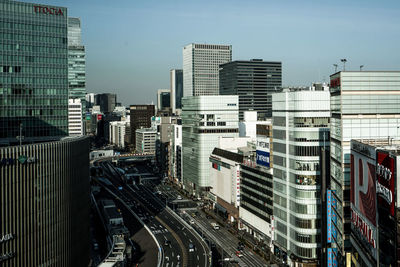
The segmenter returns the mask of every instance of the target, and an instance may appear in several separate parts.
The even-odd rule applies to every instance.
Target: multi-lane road
[[[127,206],[132,213],[145,223],[156,239],[160,250],[159,255],[159,259],[161,266],[171,267],[176,266],[185,266],[206,267],[210,266],[210,261],[211,257],[209,248],[196,232],[171,210],[147,188],[142,185],[131,185],[124,183],[121,177],[121,173],[109,162],[105,161],[100,163],[105,175],[112,184],[105,185],[117,198]]]

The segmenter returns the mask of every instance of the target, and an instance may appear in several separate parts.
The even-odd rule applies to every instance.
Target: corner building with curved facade
[[[330,98],[329,91],[287,91],[273,95],[273,161],[274,165],[273,176],[273,194],[274,198],[273,207],[275,229],[273,239],[275,254],[282,257],[291,266],[313,267],[324,265],[321,261],[321,203],[322,169],[322,148],[329,149]]]
[[[89,155],[90,143],[87,137],[71,137],[57,141],[0,148],[0,266],[6,267],[25,266],[88,266],[89,260]]]

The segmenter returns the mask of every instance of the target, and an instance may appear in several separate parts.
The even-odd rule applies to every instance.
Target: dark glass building
[[[88,137],[65,137],[61,141],[45,142],[18,146],[0,147],[0,266],[4,267],[47,266],[58,266],[62,267],[77,266],[89,266],[89,152],[90,146]]]
[[[172,69],[170,72],[170,89],[171,95],[170,93],[171,98],[170,100],[171,106],[171,110],[173,114],[176,114],[176,109],[181,109],[182,107],[183,87],[183,70],[181,69]]]
[[[47,6],[28,3],[1,0],[0,5],[0,145],[6,145],[18,142],[17,136],[22,135],[25,142],[33,142],[59,138],[68,135],[68,67],[67,26],[67,9],[63,7]]]
[[[282,62],[265,62],[261,59],[253,59],[249,61],[234,61],[220,65],[219,76],[219,83],[220,81],[219,91],[220,95],[239,95],[239,121],[244,119],[243,111],[257,111],[259,119],[269,118],[272,117],[272,94],[281,91],[282,83]]]
[[[95,99],[96,105],[99,105],[100,107],[100,111],[104,113],[111,113],[115,109],[116,103],[116,94],[104,93],[102,94],[97,94],[95,95]]]
[[[131,105],[130,108],[130,116],[131,138],[131,143],[135,149],[136,147],[136,130],[142,128],[150,128],[151,126],[151,117],[155,115],[155,106],[153,105]]]

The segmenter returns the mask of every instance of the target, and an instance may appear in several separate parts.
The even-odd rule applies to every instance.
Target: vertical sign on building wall
[[[327,243],[331,243],[332,241],[332,204],[331,205],[332,199],[332,192],[331,190],[327,190]]]
[[[240,165],[237,165],[235,169],[236,175],[235,174],[236,182],[236,202],[238,208],[240,204]]]
[[[259,137],[258,135],[257,139],[256,154],[256,162],[259,166],[260,165],[267,167],[270,167],[270,147],[269,138],[263,137]]]
[[[379,151],[377,154],[376,177],[376,189],[378,205],[382,208],[386,210],[390,215],[394,217],[395,213],[395,203],[394,199],[395,193],[395,178],[393,177],[395,170],[394,168],[395,162],[394,158],[389,155],[388,153]]]

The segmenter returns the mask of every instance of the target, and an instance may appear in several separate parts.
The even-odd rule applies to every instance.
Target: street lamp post
[[[343,64],[343,71],[345,71],[345,65],[347,61],[347,59],[341,59],[341,61]]]

